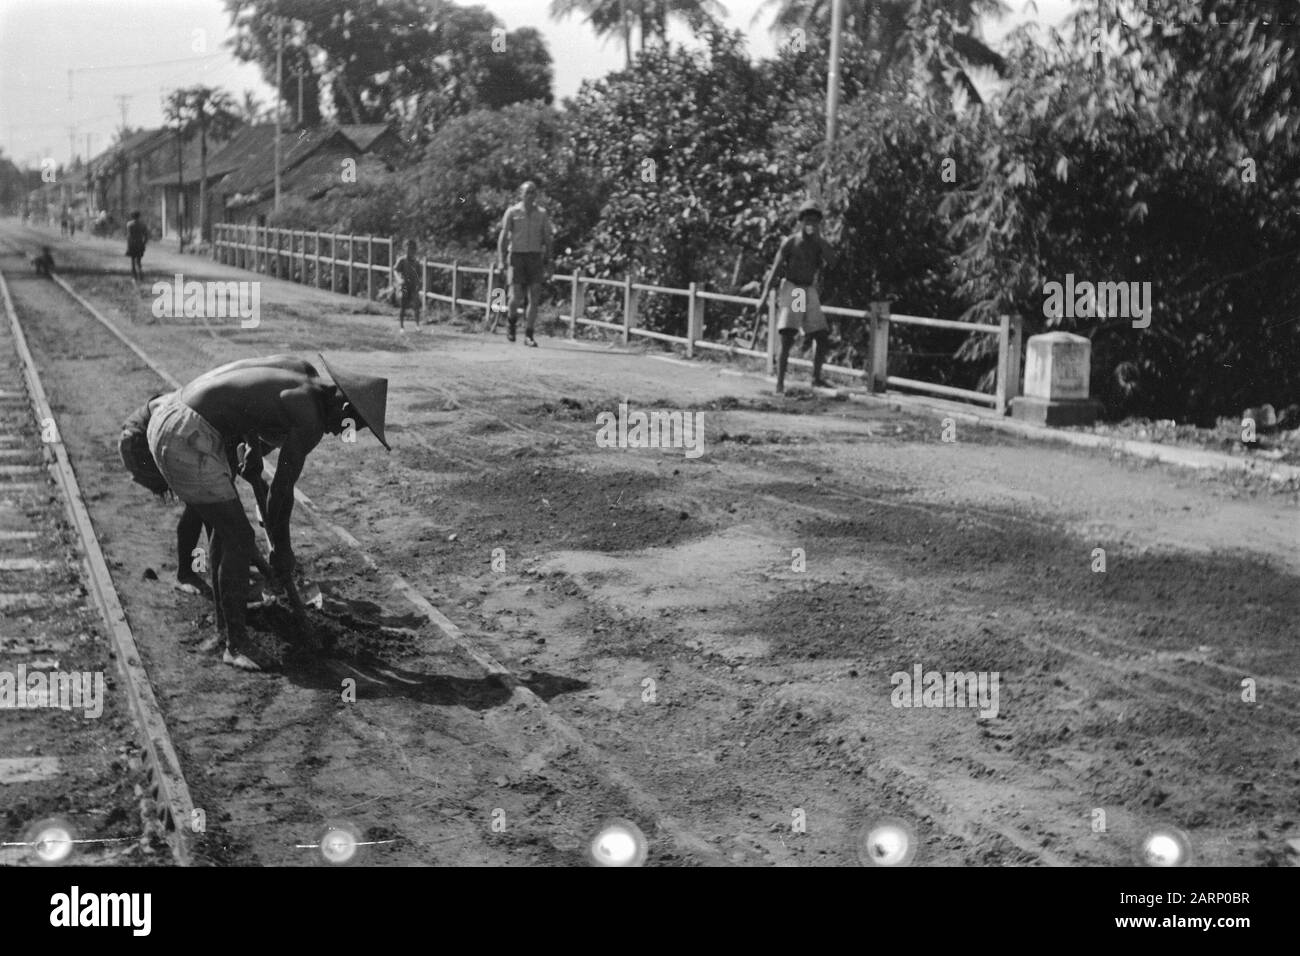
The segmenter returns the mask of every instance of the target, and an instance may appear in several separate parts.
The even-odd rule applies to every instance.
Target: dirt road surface
[[[132,285],[119,244],[84,240],[54,249],[69,281],[179,380],[233,359],[287,350],[389,378],[389,455],[364,431],[353,444],[329,436],[310,458],[299,486],[327,519],[351,532],[381,565],[370,569],[321,526],[295,514],[295,550],[304,572],[327,596],[306,644],[293,644],[276,608],[252,616],[257,657],[273,669],[250,677],[196,650],[213,625],[207,604],[171,590],[174,508],[156,504],[123,474],[115,449],[122,418],[164,384],[53,284],[26,278],[10,284],[195,796],[209,821],[195,856],[213,863],[311,863],[310,840],[326,820],[348,820],[375,841],[367,861],[384,865],[574,863],[602,819],[628,816],[647,830],[652,865],[851,865],[872,822],[897,817],[915,832],[917,865],[1114,865],[1135,863],[1144,835],[1163,826],[1186,832],[1197,864],[1288,865],[1287,840],[1300,835],[1300,557],[1296,495],[1243,478],[1211,478],[966,428],[946,443],[937,418],[795,394],[779,399],[761,379],[724,374],[724,363],[671,364],[614,344],[542,336],[539,350],[442,324],[398,335],[394,309],[262,278],[260,323],[154,317],[152,280],[260,278],[198,258],[149,251],[150,282]],[[704,451],[597,447],[597,414],[630,408],[703,413]],[[545,702],[543,719],[390,588],[388,570],[399,572],[481,648]],[[906,707],[899,683],[919,669],[978,674],[997,697]],[[7,221],[0,239],[27,248],[39,234]],[[582,746],[554,731],[554,720],[580,734]]]

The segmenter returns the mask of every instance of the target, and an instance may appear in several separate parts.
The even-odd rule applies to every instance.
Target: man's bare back
[[[276,368],[259,367],[233,370],[206,380],[192,382],[181,391],[179,398],[201,415],[226,437],[234,437],[256,434],[274,443],[276,438],[286,439],[293,432],[310,442],[298,446],[303,452],[313,449],[324,434],[324,420],[320,406],[324,388],[320,382],[304,374]]]

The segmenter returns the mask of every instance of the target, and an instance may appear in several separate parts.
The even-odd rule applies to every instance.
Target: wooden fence
[[[873,393],[894,387],[986,405],[1005,415],[1011,399],[1019,394],[1022,357],[1022,323],[1019,315],[1002,315],[998,325],[890,313],[888,302],[875,302],[866,310],[822,305],[824,314],[867,322],[870,342],[865,370],[827,363],[824,370],[862,380]],[[570,337],[575,336],[579,325],[616,331],[625,345],[637,336],[683,345],[689,358],[699,349],[739,353],[765,359],[769,375],[775,368],[778,345],[775,292],[768,297],[765,347],[751,341],[747,347],[705,339],[705,311],[709,301],[755,308],[758,299],[704,291],[695,283],[684,289],[632,282],[631,275],[618,281],[575,274],[555,274],[550,282],[567,286],[568,313],[559,316],[569,324]],[[229,265],[349,295],[363,294],[372,302],[390,280],[395,256],[394,239],[228,224],[214,224],[213,259]],[[888,375],[889,335],[891,325],[910,325],[998,336],[999,351],[995,394]],[[446,302],[454,312],[462,307],[483,308],[485,320],[506,309],[500,271],[495,266],[477,267],[422,259],[422,301]],[[686,298],[687,336],[677,336],[637,326],[637,316],[646,295]],[[619,321],[590,317],[592,291],[604,288],[623,293]],[[790,365],[809,367],[810,361],[792,355]],[[475,298],[473,286],[480,290],[483,298]]]

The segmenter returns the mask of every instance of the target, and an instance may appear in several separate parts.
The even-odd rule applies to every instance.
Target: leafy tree
[[[237,58],[258,63],[270,83],[275,81],[276,16],[286,19],[283,37],[285,76],[304,73],[304,121],[311,126],[321,121],[320,90],[328,91],[331,108],[341,122],[357,124],[399,120],[425,135],[431,130],[425,120],[440,121],[478,106],[551,97],[550,57],[535,29],[496,34],[502,23],[483,7],[463,7],[446,0],[225,0],[235,33],[231,43]],[[504,38],[508,55],[492,48]]]
[[[745,54],[740,34],[711,33],[707,50],[652,49],[638,60],[636,69],[585,84],[569,107],[570,135],[578,168],[592,184],[601,215],[577,253],[577,262],[589,276],[621,276],[633,269],[643,280],[682,288],[692,281],[721,283],[734,274],[736,255],[758,255],[766,238],[781,225],[794,196],[801,192],[799,165],[778,163],[768,151],[768,138],[780,118],[780,101]],[[683,329],[684,311],[657,301],[645,318],[651,326]]]
[[[988,67],[1000,73],[1006,68],[1003,58],[983,42],[980,36],[981,17],[1000,18],[1010,9],[1003,0],[844,0],[844,33],[875,54],[874,65],[868,76],[871,85],[878,85],[887,71],[902,69],[924,72],[932,83],[949,90],[959,89],[979,103],[981,95],[971,73],[974,67]],[[823,47],[830,32],[832,0],[766,0],[764,9],[776,8],[772,31],[785,34],[797,29],[812,43]]]
[[[557,232],[557,247],[562,249],[584,231],[592,217],[589,185],[576,181],[567,145],[568,131],[559,113],[550,106],[531,103],[509,105],[498,110],[479,109],[448,121],[425,147],[420,161],[402,175],[410,185],[409,215],[402,224],[403,233],[433,240],[440,245],[487,251],[495,248],[501,218],[507,206],[517,200],[518,186],[529,178],[539,183],[539,202],[549,210]]]
[[[496,17],[482,7],[457,7],[448,5],[436,27],[435,36],[440,51],[429,83],[412,100],[406,124],[414,138],[426,141],[445,121],[480,108],[500,108],[512,103],[532,101],[553,102],[551,57],[539,32],[529,27],[506,32]]]
[[[1093,342],[1093,387],[1113,414],[1133,412],[1203,421],[1263,400],[1294,401],[1300,381],[1295,358],[1300,352],[1294,310],[1300,295],[1296,189],[1296,74],[1280,51],[1300,40],[1295,27],[1263,22],[1267,9],[1224,28],[1210,15],[1224,6],[1204,0],[1198,19],[1155,4],[1123,23],[1109,5],[1081,9],[1068,39],[1052,36],[1045,47],[1018,30],[1010,57],[1014,77],[1004,97],[977,131],[976,162],[944,204],[963,247],[954,271],[970,317],[991,319],[1002,311],[1020,311],[1032,331],[1062,327],[1088,336]],[[1069,274],[1097,281],[1151,281],[1155,301],[1149,329],[1133,329],[1129,317],[1083,318],[1043,315],[1043,284]],[[990,346],[973,340],[962,353],[974,357]]]
[[[286,18],[282,34],[282,58],[283,78],[286,90],[292,77],[303,76],[303,125],[310,127],[318,126],[322,120],[321,73],[317,65],[317,55],[308,39],[305,17],[321,5],[307,0],[249,0],[224,0],[234,33],[228,42],[236,59],[257,64],[261,68],[263,79],[275,89],[280,79],[276,74],[276,15]]]
[[[635,29],[640,36],[640,52],[646,52],[648,38],[653,37],[661,47],[667,44],[667,27],[670,19],[687,23],[697,34],[719,29],[727,9],[715,0],[551,0],[550,17],[558,21],[578,13],[583,14],[596,33],[602,38],[617,34],[622,38],[625,50],[625,68],[632,68],[632,34]]]
[[[197,134],[200,141],[199,217],[198,230],[201,239],[210,238],[210,225],[208,211],[208,148],[210,139],[223,140],[240,125],[236,102],[228,92],[201,85],[175,91],[169,99],[166,113],[169,120],[177,125],[182,139],[187,142]]]

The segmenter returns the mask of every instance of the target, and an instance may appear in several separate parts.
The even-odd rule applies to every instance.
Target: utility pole
[[[832,17],[828,75],[826,117],[826,142],[828,159],[837,139],[838,129],[838,110],[840,95],[840,54],[843,17],[843,0],[832,0]]]
[[[69,110],[70,114],[73,118],[73,124],[70,128],[70,135],[71,143],[69,165],[70,167],[75,160],[76,156],[75,147],[76,131],[75,118],[75,102],[73,90],[74,69],[67,69],[68,81],[68,97],[70,105]]]
[[[301,129],[303,126],[303,74],[300,69],[297,75],[297,126]]]
[[[274,191],[273,212],[279,212],[281,202],[281,118],[283,99],[283,19],[277,16],[276,27],[276,60],[277,82],[277,99],[275,112],[274,175]]]
[[[127,111],[128,105],[132,97],[126,94],[120,94],[115,97],[118,101],[121,112],[122,120],[122,127],[124,131],[127,129]]]

